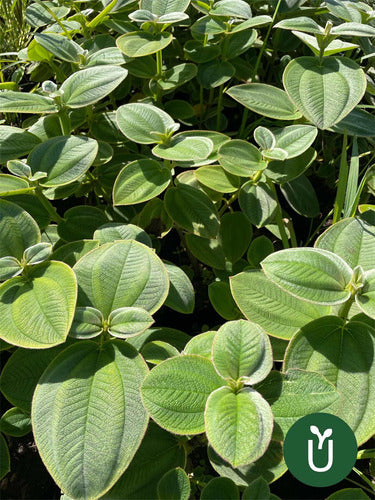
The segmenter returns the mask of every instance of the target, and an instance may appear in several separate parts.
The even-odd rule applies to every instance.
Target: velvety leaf
[[[199,182],[205,186],[209,187],[209,188],[221,193],[232,193],[238,190],[240,186],[240,178],[231,174],[226,171],[220,166],[211,165],[209,166],[204,166],[199,168],[195,171],[195,175]]]
[[[74,317],[71,329],[70,328],[69,336],[74,338],[87,340],[98,336],[102,333],[103,329],[103,323],[104,319],[100,311],[94,308],[90,307],[77,307],[75,311]]]
[[[216,312],[226,320],[235,320],[241,318],[241,313],[239,310],[232,297],[229,285],[228,283],[221,281],[215,281],[209,285],[208,289],[208,293],[209,299],[212,305]]]
[[[250,243],[253,234],[252,227],[247,218],[242,212],[225,213],[221,219],[220,236],[224,253],[227,259],[231,262],[237,262],[243,255],[246,251]]]
[[[292,125],[279,129],[273,129],[272,131],[276,140],[275,146],[284,150],[288,153],[288,158],[293,158],[301,155],[312,145],[317,135],[317,131],[316,127],[305,125]]]
[[[15,176],[7,174],[0,174],[0,196],[12,195],[18,192],[22,193],[22,191],[29,188],[29,183],[25,180]]]
[[[35,40],[44,48],[51,53],[60,60],[65,61],[72,63],[80,63],[81,60],[80,55],[83,54],[83,50],[80,45],[73,41],[62,35],[51,33],[37,33],[35,36]]]
[[[363,276],[364,286],[355,297],[356,303],[359,307],[365,314],[375,320],[375,269],[366,272]]]
[[[52,253],[51,258],[52,260],[56,260],[64,262],[70,266],[73,267],[76,262],[87,253],[95,248],[99,247],[99,241],[95,239],[93,240],[88,240],[74,241],[63,245],[58,248]]]
[[[247,319],[258,324],[264,328],[268,334],[285,339],[289,339],[303,326],[311,321],[329,313],[329,308],[308,303],[302,301],[285,292],[278,286],[267,278],[261,271],[246,271],[230,278],[230,283],[233,296],[238,306]]]
[[[64,215],[64,220],[59,223],[58,228],[58,234],[64,241],[77,241],[92,238],[95,230],[108,221],[108,220],[104,212],[100,209],[96,207],[88,205],[76,205],[66,211]]]
[[[179,267],[168,261],[164,260],[163,262],[169,276],[170,286],[168,296],[164,304],[177,312],[184,314],[189,314],[193,313],[195,305],[195,294],[193,286],[187,274]]]
[[[140,8],[148,10],[154,14],[154,15],[159,16],[165,15],[171,13],[181,12],[185,12],[188,7],[190,3],[190,0],[169,0],[167,3],[163,0],[140,0]]]
[[[161,306],[167,297],[169,285],[168,274],[162,262],[151,249],[140,243],[133,240],[127,240],[118,242],[105,244],[90,252],[80,259],[74,267],[78,283],[78,306],[91,306],[101,311],[104,317],[108,317],[111,311],[123,307],[140,307],[152,314]]]
[[[171,140],[169,144],[164,144],[156,145],[151,152],[156,156],[167,160],[179,162],[200,161],[207,159],[213,150],[213,142],[207,137],[191,137],[181,134],[176,134]]]
[[[212,348],[212,358],[214,365],[218,372],[223,378],[235,380],[243,379],[246,384],[254,384],[259,382],[265,378],[272,368],[272,351],[270,343],[265,331],[257,325],[248,321],[242,320],[238,320],[225,323],[220,327],[215,337]]]
[[[238,489],[232,480],[227,478],[223,478],[219,477],[210,480],[203,489],[201,495],[200,500],[239,500],[240,497]]]
[[[90,341],[85,341],[71,346],[58,356],[48,367],[41,377],[34,394],[32,412],[33,432],[39,452],[47,468],[57,484],[65,493],[73,498],[97,498],[103,495],[120,477],[130,463],[141,442],[148,424],[148,417],[142,405],[139,392],[140,386],[148,371],[146,364],[132,347],[122,341],[110,341],[102,345],[100,349],[97,343]]]
[[[143,383],[142,390],[143,403],[155,422],[166,429],[176,434],[185,434],[189,435],[202,433],[205,429],[204,418],[204,412],[207,399],[211,392],[223,385],[224,381],[216,372],[211,362],[205,358],[193,355],[187,355],[169,359],[154,367]]]
[[[364,110],[360,108],[355,107],[347,116],[333,126],[332,130],[343,134],[346,130],[349,136],[350,135],[361,137],[371,137],[375,135],[375,116]]]
[[[52,246],[50,243],[42,242],[34,245],[25,250],[23,257],[23,260],[29,265],[35,265],[45,261],[51,256],[52,250]]]
[[[31,423],[30,416],[20,409],[20,408],[14,407],[7,411],[3,414],[0,420],[0,431],[10,436],[19,437],[23,436],[31,432]]]
[[[305,217],[313,218],[318,216],[320,212],[319,201],[313,186],[307,177],[303,174],[296,179],[285,183],[281,187],[281,191],[289,204],[295,212]]]
[[[169,91],[175,89],[193,79],[197,74],[197,69],[196,65],[189,63],[184,63],[173,67],[169,69],[163,73],[163,78],[158,80],[158,86],[164,91]]]
[[[158,364],[167,359],[180,355],[179,351],[172,345],[162,341],[154,340],[153,341],[146,343],[142,348],[140,352],[147,363],[154,364]]]
[[[254,145],[242,140],[231,140],[222,145],[219,150],[219,162],[222,167],[231,174],[243,177],[251,177],[255,171],[266,169],[266,163],[262,159],[261,153]]]
[[[152,248],[152,243],[151,239],[147,233],[142,229],[137,226],[130,224],[115,223],[111,222],[113,223],[108,223],[101,226],[94,232],[94,240],[98,240],[99,244],[110,243],[119,240],[128,240],[128,239],[137,241]]]
[[[18,260],[14,257],[8,256],[10,257],[0,257],[0,281],[5,281],[22,273],[23,268]]]
[[[258,227],[262,227],[268,223],[274,218],[277,207],[277,202],[270,187],[265,182],[259,182],[255,184],[251,181],[247,181],[241,188],[239,195],[239,202],[241,209],[252,224]]]
[[[24,93],[8,90],[0,92],[0,112],[5,113],[35,113],[40,114],[57,112],[57,107],[53,99],[33,93]]]
[[[259,393],[250,388],[244,388],[235,393],[228,387],[221,387],[213,392],[208,398],[205,413],[206,434],[210,444],[220,456],[236,467],[253,462],[262,456],[269,444],[272,435],[273,421],[272,411],[268,404]]]
[[[184,354],[193,354],[201,356],[211,360],[211,355],[212,345],[214,338],[216,334],[216,331],[208,331],[195,336],[186,344],[184,350]]]
[[[23,156],[27,154],[37,145],[41,142],[37,136],[29,132],[19,128],[5,125],[0,125],[0,142],[1,146],[0,157],[0,163],[6,163],[6,162]],[[0,94],[0,103],[1,101],[1,96],[4,94]]]
[[[296,179],[308,169],[317,157],[317,152],[312,148],[310,148],[300,156],[290,159],[286,159],[283,161],[270,161],[265,172],[266,176],[276,182],[281,184]]]
[[[137,307],[122,307],[111,312],[108,318],[108,332],[115,337],[122,338],[126,338],[138,335],[150,327],[154,321],[151,315],[144,309]]]
[[[295,120],[301,117],[301,114],[284,91],[270,85],[255,83],[239,85],[231,88],[227,92],[231,97],[247,108],[254,112],[271,118],[283,120]]]
[[[235,73],[235,68],[230,62],[226,61],[220,61],[215,60],[199,65],[197,77],[199,83],[205,88],[215,88],[225,83],[233,77]]]
[[[274,135],[270,130],[265,127],[260,126],[255,129],[254,134],[254,138],[255,140],[261,148],[262,149],[268,149],[273,150],[276,146],[276,139]]]
[[[225,269],[226,263],[225,257],[222,245],[220,239],[210,239],[203,237],[198,236],[194,234],[187,234],[185,238],[186,240],[187,246],[191,253],[199,260],[205,264],[210,266],[216,269]]]
[[[0,286],[0,337],[14,345],[29,348],[48,348],[64,342],[68,334],[73,318],[77,294],[77,283],[73,272],[66,264],[59,262],[51,262],[36,266],[28,271],[27,277],[19,276],[9,280]]]
[[[304,16],[299,17],[286,19],[284,19],[273,26],[276,28],[288,30],[293,30],[316,34],[320,35],[324,33],[324,31],[312,18]]]
[[[210,11],[210,15],[220,17],[232,17],[237,18],[248,19],[252,17],[251,7],[243,0],[218,0],[213,6]]]
[[[158,497],[159,500],[188,500],[190,495],[190,484],[189,479],[186,473],[183,469],[179,468],[175,468],[166,473],[160,480],[157,487]]]
[[[173,38],[172,34],[168,33],[158,33],[154,34],[140,31],[141,32],[135,32],[127,33],[118,38],[116,41],[118,47],[126,56],[135,58],[142,57],[152,54],[164,49],[172,42]]]
[[[309,248],[299,248],[283,250],[270,255],[262,262],[262,267],[267,277],[283,289],[292,295],[308,302],[324,305],[332,305],[339,304],[346,301],[349,297],[351,293],[345,289],[350,280],[352,272],[351,268],[338,256],[325,250]]]
[[[355,107],[362,98],[366,88],[366,81],[364,73],[354,61],[343,57],[331,57],[322,59],[311,57],[300,57],[290,62],[284,71],[283,80],[284,86],[289,96],[304,116],[320,129],[328,129],[341,120]]]

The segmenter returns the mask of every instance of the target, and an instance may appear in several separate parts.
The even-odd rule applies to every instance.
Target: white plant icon
[[[313,439],[308,440],[308,462],[311,469],[316,472],[325,472],[329,470],[332,466],[333,462],[333,440],[328,440],[328,460],[326,466],[320,467],[315,466],[313,456]],[[317,426],[311,424],[310,428],[310,432],[318,437],[318,450],[323,450],[324,441],[328,438],[332,436],[332,429],[330,428],[327,429],[321,434]]]

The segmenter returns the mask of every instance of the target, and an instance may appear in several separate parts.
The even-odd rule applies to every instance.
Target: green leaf
[[[250,19],[252,16],[251,7],[243,0],[218,0],[213,6],[210,11],[210,15],[220,17],[230,17],[246,19]]]
[[[214,365],[218,372],[223,378],[228,379],[237,380],[241,379],[247,384],[254,384],[259,382],[265,378],[272,368],[272,351],[270,342],[263,328],[253,323],[243,320],[229,322],[223,325],[215,336],[212,348],[212,358]]]
[[[73,272],[66,264],[59,262],[49,262],[31,268],[26,277],[15,277],[0,285],[0,337],[11,344],[28,348],[48,348],[64,342],[67,336],[72,323],[76,301],[77,291],[76,279]]]
[[[224,253],[228,260],[233,263],[237,262],[243,255],[246,251],[251,241],[253,232],[252,227],[247,218],[242,212],[225,213],[221,219],[220,236]]]
[[[180,184],[175,188],[171,188],[167,191],[164,199],[165,203],[165,207],[169,216],[180,226],[189,232],[207,238],[213,238],[218,234],[219,228],[219,219],[217,209],[207,195],[200,191],[187,185]]]
[[[62,136],[52,138],[35,147],[28,158],[28,162],[33,172],[46,172],[48,177],[41,179],[40,184],[46,187],[53,187],[67,185],[77,180],[87,171],[94,161],[98,150],[98,144],[96,140],[83,136]]]
[[[241,188],[239,195],[239,202],[241,209],[252,224],[258,227],[262,227],[273,220],[277,207],[277,202],[271,189],[265,182],[259,182],[255,184],[251,181],[247,181]]]
[[[256,387],[271,407],[275,421],[275,425],[273,439],[283,441],[291,426],[299,419],[308,414],[322,412],[336,414],[340,408],[341,402],[341,397],[335,386],[319,373],[293,369],[284,374],[277,371],[272,371],[267,378]]]
[[[239,500],[240,497],[238,489],[232,480],[227,478],[223,478],[219,477],[210,480],[203,489],[201,495],[200,500]]]
[[[0,420],[0,431],[10,436],[19,437],[23,436],[31,432],[31,423],[30,416],[23,412],[20,408],[14,407],[5,412],[2,416]]]
[[[188,40],[184,46],[184,51],[190,59],[196,63],[203,63],[208,62],[218,57],[220,53],[220,48],[216,45],[209,44],[205,45],[198,41],[194,40]]]
[[[42,374],[52,360],[69,345],[69,338],[66,343],[47,349],[37,349],[33,350],[20,348],[16,349],[6,363],[1,373],[0,382],[1,392],[12,405],[18,407],[26,412],[30,413],[33,394],[36,386]]]
[[[271,500],[270,488],[267,482],[263,477],[259,477],[259,478],[253,481],[244,491],[242,496],[242,500]],[[272,498],[275,499],[274,495]]]
[[[239,85],[231,88],[227,92],[231,97],[244,106],[254,112],[268,117],[283,120],[295,120],[301,117],[301,114],[283,90],[269,85],[257,83]]]
[[[81,61],[80,55],[83,55],[83,50],[80,45],[62,35],[51,33],[37,33],[35,36],[35,40],[44,48],[49,52],[62,61],[66,61],[72,63],[80,63]]]
[[[129,338],[127,342],[135,347],[139,351],[148,343],[155,341],[161,341],[169,344],[176,348],[178,351],[182,351],[185,345],[191,338],[190,336],[183,332],[179,330],[171,328],[163,327],[155,327],[147,330],[147,331],[136,337]]]
[[[99,241],[95,240],[86,240],[74,241],[63,245],[58,248],[52,253],[51,258],[52,260],[56,260],[64,262],[70,266],[73,267],[76,262],[84,255],[95,248],[99,247]]]
[[[0,281],[5,281],[22,273],[23,269],[20,263],[16,258],[10,256],[8,257],[0,257]]]
[[[108,221],[107,217],[101,209],[88,205],[76,205],[66,211],[64,215],[64,220],[58,224],[58,234],[64,241],[74,241],[87,239],[92,237],[95,230]]]
[[[356,303],[363,312],[368,316],[375,319],[375,269],[364,273],[363,278],[364,285],[356,296],[355,299]]]
[[[69,7],[63,6],[57,6],[49,2],[46,2],[41,4],[35,3],[30,4],[26,9],[25,18],[28,24],[35,28],[38,28],[55,22],[56,18],[60,19],[66,16],[69,12]]]
[[[192,314],[195,306],[195,294],[193,286],[187,274],[179,267],[168,261],[164,260],[163,262],[168,274],[170,282],[169,294],[164,304],[165,305],[178,312],[184,314]]]
[[[132,346],[120,341],[110,341],[102,345],[100,349],[97,343],[90,341],[84,341],[69,347],[54,360],[43,374],[34,393],[32,412],[33,431],[38,450],[49,472],[63,492],[73,498],[98,498],[111,488],[130,463],[141,442],[149,420],[142,405],[139,392],[140,386],[148,371],[146,364]]]
[[[331,226],[320,236],[315,243],[315,247],[330,251],[338,255],[347,262],[352,269],[359,265],[363,268],[364,271],[368,271],[374,268],[375,256],[375,217],[370,218],[369,216],[363,215],[360,217],[344,219]]]
[[[195,175],[198,181],[205,186],[209,187],[209,188],[221,193],[232,193],[238,190],[240,186],[240,178],[231,174],[226,171],[220,166],[211,165],[198,168],[195,172]]]
[[[277,28],[287,30],[294,30],[299,31],[321,35],[324,34],[324,29],[320,26],[311,18],[305,16],[301,16],[296,18],[284,19],[276,24],[275,24],[274,28]]]
[[[259,269],[261,261],[267,257],[270,254],[274,252],[274,246],[271,240],[265,236],[261,235],[254,239],[251,243],[247,253],[247,259],[252,268]]]
[[[169,0],[167,3],[163,0],[140,0],[140,8],[143,9],[148,10],[155,15],[159,17],[163,15],[179,12],[185,12],[188,7],[190,3],[190,0]]]
[[[116,47],[108,47],[102,49],[95,52],[89,56],[85,67],[97,66],[106,65],[116,65],[120,66],[125,63],[129,62],[130,59],[126,56]]]
[[[320,129],[327,129],[339,122],[355,107],[362,98],[366,89],[366,81],[365,74],[355,62],[347,58],[341,57],[332,57],[320,59],[313,57],[300,57],[290,62],[284,71],[283,82],[288,95],[304,116]]]
[[[207,399],[212,392],[224,384],[224,380],[217,374],[211,362],[205,358],[193,355],[186,355],[169,359],[157,365],[146,378],[142,386],[142,397],[144,405],[154,421],[167,430],[176,434],[185,434],[189,435],[202,433],[205,429],[204,418],[204,411]]]
[[[185,467],[186,455],[184,448],[176,437],[162,429],[151,421],[140,446],[128,468],[115,485],[102,499],[122,498],[144,500],[155,500],[157,497],[157,483],[162,476],[174,467]]]
[[[205,35],[211,35],[215,36],[225,32],[227,28],[225,22],[219,19],[215,19],[208,16],[204,16],[199,19],[192,25],[191,30],[192,35],[195,39],[200,41],[204,41]]]
[[[96,337],[102,333],[103,329],[103,325],[104,319],[100,311],[94,308],[90,307],[76,307],[75,313],[71,329],[70,328],[69,336],[74,338],[87,340]]]
[[[213,392],[208,398],[205,413],[206,434],[211,445],[217,453],[235,467],[253,462],[262,456],[268,447],[271,438],[273,425],[273,418],[271,409],[268,404],[259,393],[250,388],[244,388],[235,393],[228,387],[221,387]]]
[[[5,439],[1,433],[0,435],[0,479],[2,479],[10,470],[10,457],[7,443]]]
[[[343,41],[336,39],[329,43],[325,49],[324,48],[323,56],[328,56],[336,54],[341,52],[355,49],[359,47],[357,44],[343,42]],[[297,31],[293,31],[293,34],[305,43],[313,52],[315,56],[320,56],[320,48],[317,39],[313,36]]]
[[[360,5],[358,5],[359,8],[356,8],[355,4],[351,2],[344,0],[339,1],[335,0],[327,0],[326,3],[328,10],[335,16],[345,20],[354,22],[361,23],[362,19],[360,10]]]
[[[0,112],[5,113],[29,113],[34,114],[55,113],[58,109],[53,99],[33,93],[24,93],[7,90],[0,92]]]
[[[158,364],[167,359],[180,355],[179,351],[172,345],[162,341],[155,340],[145,344],[142,348],[140,352],[148,364]]]
[[[121,106],[117,111],[117,119],[118,125],[121,131],[129,140],[142,144],[152,144],[158,142],[158,138],[156,134],[151,134],[156,132],[161,136],[167,134],[169,128],[175,125],[173,119],[165,112],[153,105],[141,103],[131,103]]]
[[[59,90],[63,90],[62,101],[66,106],[72,108],[81,108],[98,102],[112,92],[126,77],[128,73],[126,69],[112,65],[103,65],[85,69],[76,72],[66,79]]]
[[[21,192],[24,190],[29,188],[29,183],[25,180],[15,176],[7,174],[0,174],[0,196],[4,196],[11,195],[14,193]]]
[[[233,77],[235,73],[235,68],[231,63],[227,61],[214,60],[199,65],[198,70],[197,79],[200,85],[208,89],[215,88],[225,83]]]
[[[157,487],[158,499],[161,500],[188,500],[190,495],[190,484],[189,479],[186,473],[183,469],[179,468],[175,468],[166,473],[160,480]]]
[[[208,293],[209,299],[212,305],[216,312],[226,320],[235,320],[241,317],[241,313],[235,303],[232,297],[229,285],[228,283],[219,281],[215,281],[209,285],[208,289]]]
[[[28,265],[35,265],[43,262],[48,259],[51,255],[52,251],[52,246],[50,243],[42,242],[34,245],[25,250],[23,257],[24,262]]]
[[[262,267],[267,277],[283,289],[292,295],[308,302],[324,305],[333,305],[345,302],[351,294],[346,288],[351,278],[352,270],[343,259],[329,251],[310,248],[295,248],[280,251],[270,255],[262,262]]]
[[[211,360],[211,355],[212,345],[214,338],[216,334],[216,331],[208,331],[195,336],[186,344],[184,350],[184,354],[193,354],[201,356]]]
[[[233,296],[238,306],[247,319],[258,324],[264,328],[268,334],[281,338],[289,339],[303,326],[311,321],[329,313],[329,308],[308,303],[302,301],[285,292],[278,286],[267,278],[261,271],[246,271],[230,278],[230,283]]]
[[[276,146],[276,139],[273,133],[268,129],[264,127],[260,126],[255,129],[254,134],[254,138],[255,140],[261,148],[262,149],[267,149],[271,150],[275,148]]]
[[[130,32],[119,37],[116,41],[118,47],[126,56],[135,58],[142,57],[152,54],[164,49],[172,42],[173,38],[172,34],[168,33],[155,33],[155,34],[144,32]]]
[[[337,491],[330,495],[327,499],[328,500],[354,500],[352,499],[361,500],[369,500],[369,498],[364,492],[361,488],[346,488]]]
[[[127,240],[118,242],[105,244],[90,252],[80,259],[74,267],[78,283],[78,306],[91,306],[101,311],[104,317],[108,317],[111,311],[124,307],[140,307],[152,314],[159,309],[167,297],[169,285],[167,272],[162,262],[151,249],[140,243],[133,240]]]
[[[364,110],[360,108],[356,107],[344,118],[339,122],[332,127],[332,131],[344,134],[346,130],[349,136],[350,135],[361,137],[371,137],[375,136],[375,116]]]
[[[156,161],[151,159],[141,159],[127,164],[120,172],[116,179],[113,190],[113,195],[114,205],[131,205],[143,202],[152,199],[164,191],[170,183],[172,178],[170,169]]]
[[[332,35],[340,36],[361,37],[375,37],[375,28],[372,26],[360,23],[361,22],[349,22],[347,23],[343,23],[337,26],[334,26],[331,30]]]
[[[151,315],[144,309],[137,307],[122,307],[111,312],[108,318],[108,332],[115,337],[122,338],[126,338],[138,335],[148,329],[152,325],[154,321]]]
[[[213,142],[207,137],[189,137],[183,134],[176,134],[171,140],[169,144],[163,144],[157,145],[153,148],[152,152],[154,155],[167,160],[179,162],[200,161],[207,159],[213,150]]]
[[[231,140],[222,145],[219,150],[219,162],[222,167],[231,174],[243,177],[250,177],[254,175],[254,171],[264,170],[267,165],[262,159],[262,156],[260,152],[254,145],[242,140]]]
[[[187,234],[185,237],[188,248],[193,255],[199,260],[205,264],[212,267],[216,269],[225,269],[226,261],[221,241],[218,238],[214,239],[210,239],[203,237],[198,236],[194,234]]]
[[[98,240],[99,244],[110,243],[119,240],[125,240],[129,239],[137,241],[152,248],[152,243],[151,239],[147,233],[142,229],[137,226],[130,224],[117,223],[111,222],[113,223],[107,223],[99,227],[94,233],[94,240]]]
[[[283,161],[270,161],[264,174],[269,178],[273,180],[273,181],[281,184],[285,182],[291,181],[297,178],[308,169],[317,157],[317,153],[313,148],[309,148],[306,152],[299,156],[291,159],[286,159]]]
[[[276,147],[285,150],[288,154],[288,158],[293,158],[301,155],[312,145],[317,136],[318,131],[315,127],[307,125],[292,125],[279,129],[273,129],[272,131],[276,140]]]
[[[175,66],[164,72],[162,78],[157,81],[159,87],[164,91],[169,91],[177,88],[183,85],[194,78],[197,74],[197,69],[196,65],[189,63],[184,63]]]
[[[320,210],[319,201],[313,186],[307,177],[303,173],[300,177],[289,182],[284,183],[281,187],[281,191],[289,204],[295,212],[305,217],[313,218],[319,216]]]
[[[373,356],[375,344],[375,329],[365,323],[353,320],[346,324],[345,320],[337,317],[329,316],[314,321],[303,327],[293,338],[288,347],[284,363],[284,370],[297,369],[312,371],[319,373],[335,385],[342,398],[340,410],[338,416],[347,422],[355,433],[358,446],[367,441],[375,433],[375,423],[372,417],[374,413],[375,367]]]
[[[29,132],[19,128],[5,125],[0,125],[0,142],[1,146],[0,157],[0,164],[23,156],[27,154],[37,145],[41,142],[37,136]],[[0,103],[1,99],[2,94],[0,94]]]
[[[257,478],[262,477],[268,482],[274,481],[286,472],[287,468],[283,458],[282,443],[275,441],[271,441],[269,446],[263,456],[255,462],[236,468],[232,467],[229,463],[225,461],[209,446],[208,449],[208,457],[212,466],[220,476],[230,478],[239,486],[247,486],[253,482]]]

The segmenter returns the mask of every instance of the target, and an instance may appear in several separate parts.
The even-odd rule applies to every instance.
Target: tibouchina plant
[[[342,490],[321,493],[330,500],[370,498],[374,493],[375,454],[371,440],[375,432],[375,150],[375,71],[375,13],[372,1],[326,0],[111,0],[31,0],[0,8],[0,345],[3,356],[0,381],[4,411],[0,421],[0,466],[1,488],[7,498],[61,498],[66,500],[191,499],[263,500],[295,497],[294,481],[276,481],[288,471],[283,456],[283,442],[290,427],[303,416],[318,412],[337,414],[352,428],[359,446],[358,461]],[[47,492],[34,485],[32,477],[24,477],[29,455],[49,488]],[[22,33],[23,46],[11,45],[12,22],[16,33]],[[46,467],[35,461],[35,449]]]

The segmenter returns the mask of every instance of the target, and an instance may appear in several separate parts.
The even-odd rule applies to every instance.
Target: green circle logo
[[[284,442],[284,455],[286,464],[294,477],[307,485],[317,487],[324,487],[333,485],[341,481],[349,474],[355,463],[357,455],[357,444],[355,436],[350,427],[339,417],[325,413],[315,413],[301,418],[289,429]]]

